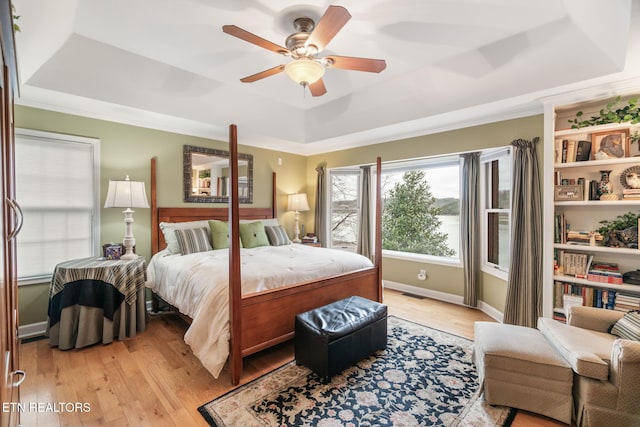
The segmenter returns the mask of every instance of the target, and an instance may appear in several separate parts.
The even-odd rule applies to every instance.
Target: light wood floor
[[[20,350],[21,368],[27,372],[27,377],[21,388],[21,402],[26,404],[69,403],[90,403],[90,412],[26,412],[21,415],[22,425],[36,427],[105,425],[110,426],[208,426],[197,411],[199,406],[232,389],[226,367],[219,379],[214,379],[201,365],[182,339],[187,325],[174,314],[152,315],[145,331],[132,339],[77,350],[61,351],[48,345],[48,339],[22,344]],[[437,301],[408,296],[386,289],[384,297],[390,314],[473,339],[473,322],[493,320],[480,311]],[[293,359],[293,344],[287,343],[245,359],[243,384]],[[549,419],[520,411],[511,426],[517,427],[532,426],[555,427],[564,425]]]

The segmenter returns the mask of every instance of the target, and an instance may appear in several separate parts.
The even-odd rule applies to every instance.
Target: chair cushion
[[[609,364],[611,356],[612,347],[616,337],[610,334],[571,326],[550,318],[538,318],[538,328],[548,341],[566,360],[577,374],[591,378],[602,380],[607,380],[609,375]]]

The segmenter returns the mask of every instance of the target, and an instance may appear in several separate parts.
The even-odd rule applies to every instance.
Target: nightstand
[[[322,247],[322,244],[320,242],[316,242],[308,243],[302,242],[303,246],[304,245],[315,247]]]
[[[105,344],[112,342],[114,338],[122,339],[132,337],[146,329],[146,303],[145,299],[146,263],[143,257],[132,260],[102,260],[92,257],[63,262],[56,266],[50,286],[47,331],[51,346],[57,346],[63,350],[83,347],[101,342]]]

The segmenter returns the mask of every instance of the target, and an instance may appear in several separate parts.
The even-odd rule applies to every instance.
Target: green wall
[[[219,149],[227,149],[228,142],[212,140],[89,118],[20,106],[15,106],[15,127],[95,138],[100,139],[100,200],[104,201],[109,179],[123,179],[128,174],[132,180],[144,180],[150,198],[150,159],[157,156],[158,186],[157,201],[160,206],[169,207],[202,206],[201,204],[183,202],[183,179],[182,152],[184,144]],[[239,128],[239,152],[253,154],[254,166],[254,198],[253,207],[271,207],[272,173],[277,172],[278,210],[280,222],[289,230],[293,230],[293,213],[286,211],[287,194],[304,191],[306,183],[306,157],[298,155],[241,145],[242,134]],[[19,302],[20,324],[24,325],[47,320],[48,283],[19,286]],[[100,244],[121,241],[124,235],[124,217],[120,209],[103,209],[101,211]],[[150,209],[135,209],[133,232],[136,239],[136,251],[149,261],[151,253]],[[282,166],[278,166],[278,158],[282,158]]]
[[[321,162],[326,162],[328,168],[374,163],[378,155],[385,161],[409,159],[504,146],[516,138],[530,138],[543,135],[543,116],[539,115],[450,131],[306,157],[298,155],[242,145],[242,134],[239,128],[239,151],[254,155],[254,207],[266,207],[271,205],[271,173],[277,172],[278,210],[280,221],[290,233],[293,228],[293,212],[286,212],[287,194],[307,191],[311,210],[301,214],[300,221],[309,232],[314,229],[313,217],[316,179],[315,167]],[[197,204],[183,202],[182,161],[182,146],[186,144],[226,150],[227,142],[195,137],[67,114],[20,106],[15,107],[16,127],[96,138],[100,139],[101,200],[104,200],[109,179],[121,179],[128,174],[132,179],[145,181],[150,193],[150,159],[155,155],[158,160],[158,205],[163,206],[202,206]],[[383,279],[462,296],[462,268],[429,263],[383,258]],[[20,325],[47,321],[48,283],[19,286]],[[124,234],[123,215],[118,209],[101,209],[100,243],[120,241]],[[483,274],[479,298],[498,310],[503,311],[507,284],[494,276]],[[150,210],[138,209],[135,214],[134,232],[138,253],[150,260]],[[416,278],[419,269],[426,269],[429,277],[424,283]],[[538,162],[542,169],[542,146],[538,150]],[[278,158],[282,158],[282,165],[278,166]]]
[[[310,203],[315,204],[315,186],[316,178],[315,167],[322,162],[326,162],[327,168],[332,168],[375,163],[376,157],[380,156],[384,162],[464,152],[508,145],[512,140],[520,138],[529,139],[539,136],[541,140],[537,149],[538,164],[540,168],[540,177],[542,181],[543,153],[542,140],[544,127],[543,114],[529,117],[498,122],[439,133],[316,155],[308,157],[307,182]],[[399,260],[384,257],[382,266],[384,279],[426,289],[463,296],[463,273],[460,267],[435,264],[422,261]],[[500,311],[503,311],[506,294],[506,282],[490,274],[483,274],[481,278],[481,287],[478,298]],[[417,275],[420,269],[427,269],[428,278],[425,282],[418,280]]]

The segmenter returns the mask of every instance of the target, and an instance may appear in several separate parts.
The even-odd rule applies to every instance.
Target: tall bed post
[[[241,284],[239,220],[238,177],[237,126],[232,124],[229,128],[229,146],[230,178],[231,186],[229,196],[229,286],[230,341],[229,346],[229,367],[232,385],[238,385],[242,374],[242,350],[241,333],[242,329],[241,320],[241,305],[242,301]]]
[[[382,166],[381,165],[381,157],[377,157],[376,162],[376,186],[375,209],[375,226],[374,259],[374,264],[377,269],[378,279],[378,290],[379,300],[381,303],[383,298],[382,275],[382,243],[381,232],[382,220],[381,222],[382,214],[381,181]]]
[[[151,158],[150,170],[151,202],[151,231],[152,229],[151,238],[151,243],[152,255],[159,251],[159,244],[157,231],[158,229],[158,216],[157,193],[157,157],[155,156]]]
[[[151,255],[153,255],[159,251],[159,241],[157,231],[159,227],[157,195],[157,157],[155,156],[151,158],[150,170],[151,202]],[[157,313],[159,310],[159,300],[155,293],[152,293],[151,303],[152,305],[152,312]]]

